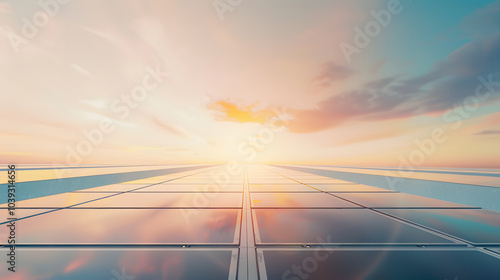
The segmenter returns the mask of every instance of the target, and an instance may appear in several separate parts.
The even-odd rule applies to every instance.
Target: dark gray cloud
[[[477,10],[463,20],[460,27],[469,37],[475,38],[479,37],[488,36],[495,32],[497,32],[500,25],[500,1],[496,1],[491,3],[485,7]]]
[[[395,76],[393,77],[382,78],[380,79],[371,81],[366,83],[365,86],[365,87],[370,89],[374,88],[379,89],[383,89],[397,80],[400,76]]]
[[[320,84],[324,88],[328,87],[334,82],[345,79],[351,76],[353,73],[352,69],[341,65],[336,64],[332,62],[329,62],[324,64],[322,69],[319,75],[314,78],[313,81]]]

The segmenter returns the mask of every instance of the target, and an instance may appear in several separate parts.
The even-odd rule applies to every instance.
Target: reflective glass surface
[[[47,212],[54,210],[58,208],[47,208],[43,209],[33,208],[19,208],[14,210],[14,216],[11,216],[9,211],[6,209],[0,209],[0,224],[8,222],[8,217],[9,218],[13,218],[20,219],[29,216]],[[4,226],[4,225],[0,225],[0,227],[5,227]],[[0,228],[0,232],[2,232],[2,229]]]
[[[214,179],[210,178],[202,179],[191,179],[188,177],[186,178],[184,178],[172,181],[166,183],[185,184],[216,184],[216,180],[215,182]],[[235,184],[239,185],[243,184],[243,180],[231,180],[226,184]]]
[[[426,209],[391,209],[382,211],[390,214],[440,231],[469,241],[474,243],[483,244],[491,243],[500,244],[500,213],[493,211],[474,209],[436,209],[432,210]]]
[[[236,243],[235,236],[240,211],[236,209],[64,209],[53,212],[25,219],[16,222],[17,233],[16,238],[16,244],[179,244],[218,243],[231,244]],[[3,225],[0,229],[0,234],[7,233],[8,228]],[[1,240],[0,244],[5,244],[6,240]]]
[[[180,177],[182,177],[182,175],[178,174],[174,174],[170,175],[153,177],[142,179],[124,182],[121,184],[138,184],[145,185],[158,183],[176,180]]]
[[[340,193],[335,195],[363,205],[367,207],[380,208],[387,208],[396,207],[407,208],[416,207],[439,208],[474,208],[469,206],[425,197],[402,193]]]
[[[37,207],[42,208],[46,207],[53,208],[65,207],[96,199],[103,197],[109,196],[111,194],[101,193],[66,193],[48,196],[37,198],[18,201],[15,206],[19,208],[26,207]],[[0,207],[7,207],[7,204],[2,204]]]
[[[301,179],[303,180],[295,179],[303,183],[308,184],[354,184],[351,182],[333,179]]]
[[[411,279],[475,279],[497,279],[500,253],[500,213],[468,208],[464,205],[426,198],[274,166],[263,167],[248,165],[244,176],[230,176],[227,188],[219,189],[216,181],[226,181],[226,175],[215,166],[207,169],[153,177],[116,184],[97,176],[91,185],[99,187],[18,202],[17,206],[34,207],[16,209],[16,217],[30,216],[15,222],[18,265],[18,273],[7,273],[5,247],[0,250],[0,280],[49,279],[106,279],[119,280],[158,279],[226,279],[257,280],[273,279],[290,280],[317,279]],[[7,226],[8,210],[0,209],[0,249],[7,241],[10,230]],[[357,180],[356,176],[341,176]],[[74,207],[69,205],[84,203]]]
[[[242,193],[124,193],[115,196],[95,201],[81,205],[81,207],[242,207]]]
[[[114,184],[110,185],[93,188],[91,188],[80,190],[74,192],[98,192],[102,191],[111,192],[119,192],[128,191],[134,189],[141,188],[149,185],[147,184]]]
[[[163,184],[154,185],[143,189],[137,190],[143,192],[203,192],[243,192],[243,184],[234,184],[222,185],[220,186],[214,183],[212,184],[188,184],[169,183]]]
[[[236,264],[231,258],[237,254],[234,250],[224,249],[212,249],[208,250],[190,249],[89,249],[26,248],[21,248],[17,250],[19,263],[15,274],[7,269],[7,263],[3,261],[0,264],[0,279],[7,280],[92,280],[104,279],[121,280],[146,280],[169,279],[196,280],[219,279],[235,279],[234,273],[230,270],[233,265],[233,271]],[[5,255],[6,250],[0,249],[0,254]]]
[[[345,181],[336,180],[332,181],[326,181],[320,180],[322,181],[306,180],[301,180],[299,179],[298,181],[302,182],[309,185],[315,185],[313,186],[320,185],[357,185],[358,183],[351,182]]]
[[[328,243],[363,243],[367,244],[376,243],[410,243],[419,244],[442,243],[453,243],[453,242],[390,218],[384,216],[367,209],[254,209],[256,220],[256,237],[257,243],[294,243],[305,244]]]
[[[308,186],[298,183],[295,184],[249,184],[250,191],[255,192],[316,192],[318,191]]]
[[[290,179],[268,179],[254,180],[250,180],[249,178],[249,184],[294,184],[298,183],[297,184],[299,183],[295,181]]]
[[[319,189],[323,191],[332,192],[388,192],[389,190],[366,185],[358,184],[334,184],[330,185],[326,184],[311,184],[312,187]]]
[[[259,250],[263,255],[264,263],[259,261],[259,267],[262,274],[267,274],[267,279],[304,279],[327,280],[336,279],[391,280],[417,280],[428,279],[451,280],[498,279],[500,272],[500,259],[488,255],[478,251],[468,250],[439,251],[435,250],[408,251],[400,250],[385,251],[379,250],[358,250],[354,251],[340,250],[327,250],[323,248],[318,249],[298,250]],[[265,273],[263,268],[265,262]]]
[[[356,205],[324,193],[251,193],[251,204],[253,208],[261,208],[265,207],[274,208],[310,208],[327,207],[331,208],[352,207],[360,207]]]

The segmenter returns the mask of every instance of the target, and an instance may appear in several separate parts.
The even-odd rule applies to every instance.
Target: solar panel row
[[[21,201],[17,204],[17,252],[22,279],[154,279],[255,279],[254,274],[263,279],[500,279],[500,213],[480,209],[476,207],[421,197],[311,174],[274,167],[249,166],[244,174],[232,176],[227,184],[219,185],[214,181],[213,170],[191,171]],[[0,236],[8,234],[6,205],[0,205]],[[6,268],[0,267],[0,279],[10,279]]]

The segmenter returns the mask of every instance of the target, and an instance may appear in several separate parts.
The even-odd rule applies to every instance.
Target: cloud
[[[339,65],[332,62],[328,62],[324,64],[324,65],[319,75],[314,78],[313,81],[319,84],[322,88],[326,88],[331,86],[331,84],[340,80],[343,80],[351,76],[353,73],[352,69],[345,66]]]
[[[468,97],[474,95],[477,87],[480,83],[477,77],[487,78],[490,74],[497,87],[500,82],[500,25],[496,24],[494,30],[488,25],[491,32],[490,36],[480,37],[462,46],[434,65],[430,71],[422,75],[409,78],[405,78],[400,76],[388,77],[367,82],[359,88],[338,94],[322,101],[314,109],[302,110],[291,110],[296,119],[290,124],[290,131],[298,133],[308,133],[321,131],[351,120],[362,120],[369,121],[410,117],[419,115],[443,112],[461,103]],[[467,18],[465,22],[474,22],[474,26],[478,24],[473,19],[487,13],[488,17],[480,22],[491,24],[500,18],[500,5],[496,3],[495,10],[480,11]],[[333,80],[348,76],[347,72],[333,67],[329,76],[323,72],[319,75],[325,79],[331,76]],[[495,99],[499,97],[499,86],[489,99]],[[490,13],[495,13],[495,17]]]
[[[463,20],[461,24],[461,29],[468,35],[475,38],[484,36],[488,36],[492,33],[497,32],[500,25],[500,1],[496,1],[491,3],[485,7],[477,10]]]
[[[230,121],[242,123],[255,123],[264,124],[271,120],[274,116],[273,110],[267,108],[261,109],[257,109],[257,104],[247,105],[241,103],[237,104],[229,100],[216,100],[209,104],[208,108],[214,112],[215,119],[219,121]]]
[[[474,134],[477,135],[495,135],[500,134],[500,130],[486,130],[482,131]]]
[[[489,36],[475,36],[470,41],[437,62],[433,66],[428,72],[418,76],[406,77],[399,75],[374,79],[363,84],[353,89],[335,94],[317,103],[315,107],[310,109],[299,109],[287,108],[294,118],[288,125],[289,132],[300,133],[312,133],[326,130],[350,121],[373,121],[406,118],[422,115],[440,113],[455,107],[463,102],[468,96],[474,96],[477,87],[480,83],[478,76],[486,78],[491,75],[493,81],[500,83],[500,24],[495,24],[500,17],[500,2],[496,2],[488,9],[479,10],[463,20],[461,27],[465,30],[487,30]],[[255,106],[238,105],[227,101],[217,101],[208,107],[217,112],[216,119],[226,121],[265,123],[271,115],[268,109],[257,110]],[[333,83],[347,79],[355,74],[352,69],[331,62],[327,62],[313,80],[323,88],[330,88]],[[499,97],[500,87],[489,98],[493,100]]]
[[[155,125],[168,133],[174,134],[181,137],[185,138],[189,138],[189,134],[188,136],[185,132],[178,128],[169,124],[168,124],[164,121],[157,118],[158,117],[151,116],[150,119],[151,123],[152,123]]]
[[[365,87],[370,89],[373,88],[382,89],[386,87],[392,83],[393,82],[397,80],[399,76],[395,76],[393,77],[383,78],[365,83]]]

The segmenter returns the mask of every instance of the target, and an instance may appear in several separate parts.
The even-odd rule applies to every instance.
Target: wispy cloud
[[[481,131],[477,133],[474,134],[476,135],[500,135],[500,130],[483,130],[485,131]]]
[[[172,125],[168,124],[168,123],[157,118],[152,116],[151,118],[150,116],[150,121],[158,127],[167,132],[185,138],[189,138],[189,135],[188,135],[182,130]]]

